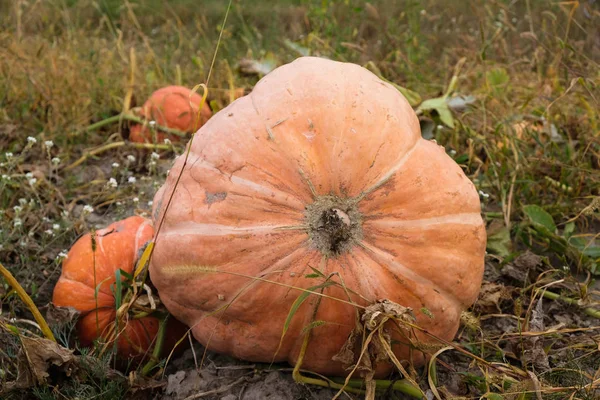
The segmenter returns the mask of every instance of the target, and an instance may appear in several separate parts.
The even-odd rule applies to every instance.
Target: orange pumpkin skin
[[[141,113],[143,117],[150,121],[154,121],[159,125],[179,130],[183,132],[192,133],[196,131],[211,117],[212,113],[207,103],[205,102],[200,112],[200,118],[198,121],[198,114],[202,100],[202,96],[182,86],[167,86],[154,92],[141,108]],[[152,142],[153,138],[153,132],[148,126],[136,124],[131,127],[130,131],[129,140],[133,142]],[[182,140],[179,136],[169,134],[161,131],[156,131],[157,143],[162,143],[166,137],[173,141]]]
[[[101,336],[106,339],[116,319],[115,300],[111,287],[115,282],[115,272],[119,269],[131,274],[143,246],[153,238],[154,231],[150,220],[138,216],[134,216],[114,223],[105,228],[95,232],[96,251],[94,255],[91,237],[89,233],[80,238],[72,247],[63,263],[61,275],[54,289],[53,296],[54,305],[64,307],[73,307],[81,313],[77,325],[77,329],[80,342],[84,347],[91,346],[96,339]],[[159,328],[160,320],[152,315],[137,319],[129,319],[124,327],[119,327],[120,333],[117,339],[117,354],[122,359],[143,357],[153,345]],[[163,348],[170,350],[176,342],[185,332],[184,326],[171,317]],[[94,288],[100,284],[96,298]],[[96,272],[94,279],[94,267]]]
[[[313,327],[302,368],[329,375],[347,375],[346,369],[331,358],[341,349],[355,325],[356,310],[353,306],[322,297],[315,316],[317,296],[310,296],[296,311],[278,350],[286,318],[301,292],[290,287],[310,288],[323,283],[324,279],[308,276],[316,267],[326,276],[337,272],[348,289],[362,295],[350,295],[353,301],[363,306],[384,298],[413,309],[418,324],[437,337],[451,341],[458,330],[461,312],[474,302],[479,292],[483,274],[486,237],[478,193],[464,173],[439,145],[421,138],[418,118],[404,97],[393,87],[358,65],[304,57],[277,69],[258,82],[251,94],[238,100],[214,116],[194,137],[185,169],[183,156],[177,159],[163,187],[155,194],[153,216],[156,224],[164,215],[164,224],[155,241],[155,249],[150,268],[151,278],[169,312],[192,328],[195,338],[211,349],[251,361],[296,361],[304,338],[303,329],[314,320],[326,323]],[[323,294],[347,300],[349,295],[337,285],[324,288]],[[410,359],[408,346],[394,344],[394,353],[401,359]],[[182,176],[166,215],[164,207],[183,168]],[[412,352],[416,365],[424,360],[422,352]],[[389,364],[378,367],[378,376],[392,369]],[[431,343],[430,337],[417,331],[418,340]],[[327,236],[331,226],[339,236]]]

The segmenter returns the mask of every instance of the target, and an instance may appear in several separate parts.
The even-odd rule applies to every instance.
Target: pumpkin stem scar
[[[336,196],[328,195],[326,196],[319,196],[313,203],[306,207],[305,218],[308,228],[309,240],[312,247],[317,249],[325,256],[329,258],[334,258],[352,249],[354,246],[359,244],[363,236],[362,225],[362,216],[358,210],[355,199],[349,198],[341,198]]]

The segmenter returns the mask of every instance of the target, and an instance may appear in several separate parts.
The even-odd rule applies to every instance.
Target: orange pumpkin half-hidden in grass
[[[53,302],[56,307],[72,307],[81,313],[77,325],[78,336],[81,344],[87,347],[100,337],[111,343],[116,336],[118,358],[124,360],[131,358],[139,360],[150,355],[156,339],[161,319],[152,315],[134,319],[132,315],[128,315],[120,327],[115,322],[116,317],[115,294],[116,271],[120,269],[131,276],[142,249],[152,239],[154,231],[150,220],[138,216],[134,216],[114,223],[103,229],[96,231],[94,244],[90,233],[83,236],[73,245],[63,263],[62,272],[53,292]],[[185,332],[185,327],[178,321],[171,317],[168,322],[163,348],[163,354],[168,353]]]
[[[395,88],[360,66],[305,56],[275,70],[259,81],[250,95],[240,98],[211,118],[192,141],[188,159],[180,155],[154,199],[153,219],[164,218],[150,265],[150,276],[168,310],[191,328],[196,339],[211,349],[252,361],[288,361],[296,364],[308,326],[311,334],[301,368],[325,374],[347,375],[342,363],[333,359],[347,341],[362,308],[384,298],[413,310],[417,324],[439,338],[451,341],[458,330],[461,313],[476,300],[482,282],[486,237],[478,193],[473,184],[440,145],[422,138],[417,117],[405,98]],[[409,350],[404,330],[389,327],[393,351],[399,359],[423,363],[423,352]],[[310,296],[291,314],[296,300],[304,293],[296,288],[311,289],[328,297]],[[436,342],[432,337],[415,329],[416,339],[423,343]],[[164,210],[180,173],[180,179],[166,215]],[[377,369],[379,376],[392,368],[389,360]],[[288,329],[280,344],[285,325]]]
[[[183,140],[181,137],[150,127],[152,121],[161,126],[178,130],[190,134],[196,131],[211,117],[212,113],[206,101],[202,106],[202,96],[185,87],[179,86],[167,86],[155,91],[143,105],[140,110],[141,116],[147,120],[148,124],[134,124],[130,129],[129,140],[135,142],[153,142],[156,136],[156,143],[161,143],[167,138],[173,141]]]

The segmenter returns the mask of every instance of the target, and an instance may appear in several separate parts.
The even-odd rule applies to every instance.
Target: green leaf
[[[574,232],[575,228],[575,224],[574,222],[570,222],[566,224],[564,229],[563,232],[563,237],[567,239],[569,239],[572,235]]]
[[[450,109],[446,106],[439,108],[436,110],[438,113],[441,121],[446,125],[451,128],[454,128],[454,120]]]
[[[508,257],[511,252],[511,248],[512,244],[509,229],[504,226],[492,234],[488,234],[487,246],[487,250],[491,253],[498,255],[502,257]]]
[[[121,273],[121,269],[120,269],[115,272],[115,279],[116,277],[115,283],[116,287],[114,293],[115,301],[115,305],[117,310],[121,307],[122,301],[122,291],[123,289],[122,284]]]
[[[323,282],[325,283],[308,288],[298,296],[292,305],[285,321],[279,345],[275,354],[277,354],[283,342],[285,336],[293,318],[300,307],[308,297],[319,289],[325,288],[332,285],[335,285],[335,282],[329,281]]]
[[[582,253],[587,256],[594,259],[599,258],[600,258],[600,246],[592,246],[582,249]]]
[[[319,276],[321,275],[317,274],[312,273],[314,274],[309,274],[305,275],[305,278],[309,278],[309,279],[321,277]]]
[[[446,98],[444,97],[439,97],[437,98],[429,99],[422,102],[419,106],[417,110],[423,110],[421,111],[430,110],[436,110],[441,107],[445,107],[447,108]]]
[[[434,319],[434,315],[430,310],[425,307],[422,307],[420,310],[422,313],[431,319]]]
[[[541,227],[549,231],[550,233],[555,234],[557,229],[554,221],[551,215],[538,205],[528,205],[523,207],[523,210],[525,214],[530,220],[535,227]]]
[[[315,268],[309,265],[309,267],[313,272],[313,274],[308,274],[310,275],[314,275],[316,277],[320,277],[325,278],[325,276],[322,272]],[[309,277],[308,275],[305,277]]]
[[[448,106],[446,96],[426,100],[421,103],[417,109],[417,111],[424,111],[435,110],[439,115],[441,121],[446,125],[454,129],[454,120],[451,112]]]

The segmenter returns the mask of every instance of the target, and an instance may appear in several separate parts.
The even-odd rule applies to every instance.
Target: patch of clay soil
[[[168,369],[167,382],[163,393],[155,398],[163,400],[202,399],[215,400],[260,400],[264,399],[281,400],[331,400],[337,391],[331,389],[297,384],[293,380],[290,367],[286,365],[275,365],[270,369],[265,365],[247,363],[225,356],[208,352],[202,366],[196,369],[194,359],[194,351],[199,363],[204,351],[200,345],[196,344],[193,351],[189,349],[170,365]]]

